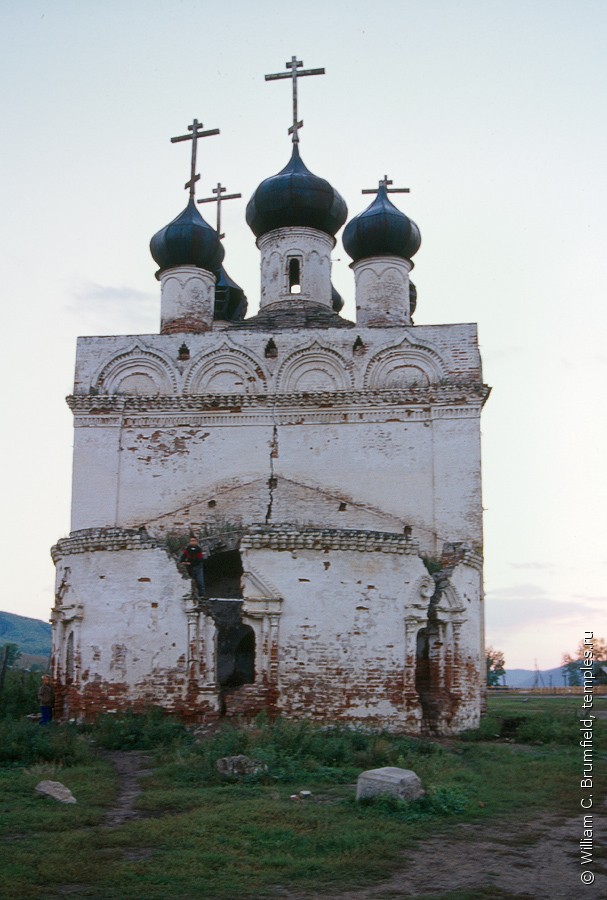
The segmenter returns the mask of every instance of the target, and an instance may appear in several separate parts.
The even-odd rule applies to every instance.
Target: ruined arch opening
[[[415,686],[423,716],[423,729],[431,733],[436,732],[441,712],[438,655],[441,646],[437,627],[431,623],[420,629],[417,635],[417,644],[415,678]]]

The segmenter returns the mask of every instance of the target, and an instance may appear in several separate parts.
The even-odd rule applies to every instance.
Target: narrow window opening
[[[299,294],[301,291],[301,267],[299,258],[293,257],[288,260],[288,268],[289,290],[291,294]]]

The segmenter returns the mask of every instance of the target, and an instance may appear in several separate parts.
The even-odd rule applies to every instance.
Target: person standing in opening
[[[196,538],[193,535],[181,554],[180,561],[188,567],[188,572],[190,576],[194,581],[196,585],[198,596],[203,598],[205,590],[203,558],[203,551]]]
[[[48,725],[52,721],[54,698],[54,692],[49,675],[44,675],[38,691],[38,697],[40,705],[40,710],[41,714],[40,725]]]

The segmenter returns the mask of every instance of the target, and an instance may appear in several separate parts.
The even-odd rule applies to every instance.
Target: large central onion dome
[[[151,255],[159,266],[159,273],[171,268],[182,266],[193,266],[213,273],[219,269],[224,256],[224,249],[217,233],[200,215],[193,198],[190,198],[188,205],[174,220],[159,231],[152,238],[150,244]]]
[[[298,145],[294,144],[291,159],[285,168],[277,174],[264,180],[258,187],[247,205],[246,220],[256,237],[278,228],[298,226],[316,229],[334,237],[347,218],[347,207],[342,197],[326,180],[311,173],[300,158]]]
[[[388,197],[386,185],[381,182],[376,197],[364,211],[352,219],[345,228],[342,239],[343,245],[349,256],[356,262],[363,259],[381,256],[396,256],[409,260],[417,251],[421,244],[421,234],[416,224],[392,204]]]

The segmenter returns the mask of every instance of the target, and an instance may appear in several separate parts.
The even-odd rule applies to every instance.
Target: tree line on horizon
[[[581,686],[583,680],[580,668],[583,661],[588,658],[585,654],[589,649],[590,645],[581,640],[580,641],[574,655],[567,653],[563,654],[562,665],[566,686]],[[506,675],[506,663],[504,653],[489,646],[486,650],[486,661],[487,683],[488,687],[495,687],[500,685],[501,681]],[[594,684],[607,684],[607,640],[603,638],[592,638],[592,670],[594,678]]]

